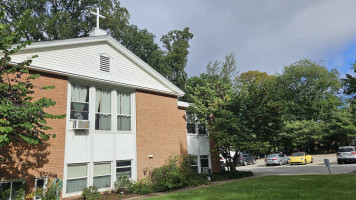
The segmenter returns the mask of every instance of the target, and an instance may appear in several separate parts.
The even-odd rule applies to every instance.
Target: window
[[[197,119],[196,115],[195,114],[187,113],[186,115],[187,129],[187,133],[192,134],[197,134],[195,133],[202,134],[206,134],[206,129],[205,125],[200,123]]]
[[[94,163],[94,169],[93,186],[94,186],[98,188],[103,188],[110,187],[111,183],[111,164],[109,163]]]
[[[67,177],[66,192],[68,193],[77,192],[81,192],[86,186],[87,188],[87,164],[78,164],[76,165],[68,165],[67,172]]]
[[[110,72],[110,58],[108,56],[100,55],[100,71],[109,72]]]
[[[209,156],[207,155],[202,155],[200,156],[201,168],[209,168],[209,160],[208,162]]]
[[[88,120],[89,106],[89,92],[88,87],[84,86],[76,85],[72,85],[71,90],[71,106],[70,119],[87,120]]]
[[[191,133],[195,134],[196,133],[195,120],[194,114],[187,113],[186,115],[187,129],[187,133]]]
[[[95,117],[95,130],[111,130],[111,90],[97,89],[96,92]]]
[[[131,131],[131,101],[130,94],[128,93],[117,92],[117,130],[120,131]]]
[[[38,189],[42,189],[43,191],[44,192],[45,192],[47,184],[47,177],[42,177],[44,178],[36,178],[35,181],[35,192]],[[40,196],[37,196],[33,199],[38,200],[42,199],[41,198]]]
[[[197,156],[190,155],[189,158],[191,159],[190,163],[191,161],[190,165],[193,170],[194,171],[198,172],[198,169]]]
[[[3,195],[2,198],[5,200],[16,200],[18,195],[21,195],[20,190],[23,189],[24,189],[24,181],[22,180],[15,180],[11,181],[4,181],[0,182],[0,193],[4,194]]]
[[[131,160],[122,160],[120,161],[116,161],[116,180],[120,175],[122,176],[126,176],[130,178],[131,178],[131,174],[132,170],[131,165]]]

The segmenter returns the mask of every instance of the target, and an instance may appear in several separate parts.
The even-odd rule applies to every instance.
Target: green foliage
[[[44,111],[44,108],[48,108],[55,105],[55,102],[44,97],[36,100],[32,97],[34,87],[31,81],[38,78],[39,74],[33,74],[27,69],[24,67],[30,65],[34,56],[22,62],[14,64],[11,63],[11,55],[15,54],[19,50],[25,47],[32,42],[28,41],[15,46],[11,45],[18,43],[25,37],[26,30],[25,27],[27,24],[26,19],[30,18],[31,14],[30,10],[23,13],[23,15],[19,15],[16,22],[11,24],[11,26],[7,24],[0,24],[0,48],[2,52],[0,60],[0,143],[0,147],[7,145],[12,142],[24,141],[32,145],[41,144],[43,140],[48,140],[50,136],[55,137],[55,135],[48,134],[46,131],[52,128],[46,125],[46,119],[50,118],[52,119],[61,118],[65,115],[53,115]],[[0,10],[0,19],[4,19],[4,12]]]
[[[146,169],[145,174],[148,174],[147,179],[144,183],[150,182],[147,186],[142,183],[138,183],[138,186],[144,186],[150,189],[155,192],[161,192],[186,187],[199,185],[208,184],[207,177],[203,175],[199,175],[190,167],[192,162],[192,157],[188,155],[180,155],[182,156],[175,155],[171,155],[164,166],[156,168],[152,170]],[[134,186],[133,188],[138,187]]]
[[[351,74],[346,74],[346,78],[341,80],[344,86],[344,92],[345,94],[353,96],[353,99],[356,100],[356,75],[352,76]],[[356,61],[353,65],[352,69],[354,70],[354,74],[356,74]]]
[[[128,176],[126,176],[120,175],[114,183],[114,187],[117,193],[130,193],[128,192],[132,190],[131,189],[134,183],[132,182]]]
[[[149,194],[153,192],[154,192],[152,187],[152,183],[148,181],[145,179],[142,180],[137,183],[133,184],[130,190],[131,193],[136,194],[144,195]]]
[[[235,179],[245,177],[253,176],[253,173],[250,171],[220,171],[222,172],[214,173],[209,175],[212,181],[220,181],[224,180]]]
[[[94,200],[101,199],[101,195],[100,192],[99,192],[97,187],[93,186],[89,186],[89,187],[84,188],[82,194],[82,198],[83,196],[84,200]]]
[[[0,199],[8,199],[10,195],[10,189],[6,189],[8,190],[0,190]]]

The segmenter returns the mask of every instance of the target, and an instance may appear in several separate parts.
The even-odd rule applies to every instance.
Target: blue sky
[[[250,70],[264,71],[270,74],[282,71],[283,67],[295,62],[300,59],[305,58],[317,61],[323,61],[328,68],[337,68],[343,76],[345,72],[351,73],[351,65],[356,59],[356,0],[301,0],[297,1],[293,0],[181,0],[121,0],[121,5],[127,8],[131,16],[130,22],[141,28],[146,28],[157,36],[157,43],[162,35],[167,33],[171,30],[181,30],[185,27],[189,27],[194,36],[190,43],[188,62],[186,70],[189,76],[195,76],[204,72],[208,61],[223,60],[225,55],[232,52],[236,55],[238,71],[243,72]]]

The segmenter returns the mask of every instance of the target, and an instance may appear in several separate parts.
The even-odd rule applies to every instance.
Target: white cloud
[[[191,45],[187,71],[190,76],[199,74],[205,71],[206,64],[210,61],[222,60],[227,53],[235,52],[237,58],[239,71],[243,72],[252,69],[274,73],[282,70],[283,66],[288,65],[302,58],[309,58],[315,60],[330,60],[334,57],[343,57],[339,54],[356,41],[356,12],[354,12],[356,1],[350,0],[341,1],[337,0],[292,1],[278,0],[261,1],[257,0],[242,1],[228,0],[223,1],[215,0],[182,0],[178,1],[170,0],[123,0],[121,5],[128,9],[131,15],[131,22],[154,33],[157,38],[171,30],[189,27],[194,36]]]

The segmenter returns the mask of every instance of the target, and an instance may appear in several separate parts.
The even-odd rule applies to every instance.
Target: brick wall
[[[0,149],[0,154],[6,159],[0,163],[0,180],[6,180],[26,178],[26,185],[28,186],[28,190],[31,191],[34,185],[34,178],[39,177],[48,176],[52,180],[57,177],[63,180],[64,150],[65,148],[65,119],[47,119],[47,125],[53,128],[47,132],[56,134],[56,138],[52,138],[43,145],[31,146],[24,143],[18,143],[8,146],[6,146]],[[40,78],[32,81],[35,87],[34,90],[35,92],[33,96],[37,99],[43,97],[51,98],[52,100],[56,101],[56,106],[48,108],[47,112],[54,114],[66,114],[67,104],[67,90],[68,82],[66,77],[42,73],[41,74]],[[55,89],[47,90],[39,89],[43,86],[47,86],[49,85],[55,85]]]
[[[185,119],[185,111],[177,108],[177,97],[165,95],[138,90],[136,92],[136,121],[137,161],[137,171],[139,180],[144,177],[143,171],[146,167],[150,169],[164,165],[166,161],[171,153],[179,154],[183,154],[187,153],[187,141]],[[153,155],[153,158],[149,158],[148,155]]]

